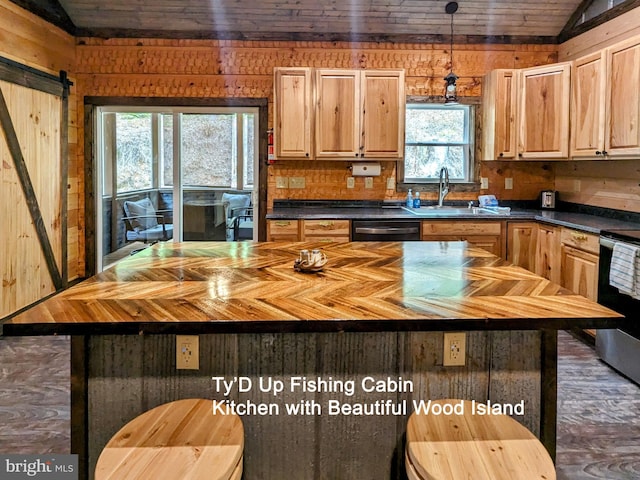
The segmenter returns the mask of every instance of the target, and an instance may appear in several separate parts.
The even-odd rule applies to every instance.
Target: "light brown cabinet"
[[[538,224],[533,222],[509,222],[507,226],[507,261],[531,271],[535,271],[536,248],[538,228]]]
[[[302,241],[335,242],[348,242],[350,239],[350,220],[303,220],[302,231]]]
[[[538,225],[535,262],[535,273],[555,283],[560,283],[561,275],[560,228],[548,225]]]
[[[509,159],[516,159],[517,149],[517,127],[518,88],[517,81],[518,75],[516,70],[499,69],[492,71],[485,76],[483,83],[482,124],[482,160]]]
[[[484,222],[459,220],[457,221],[423,221],[422,226],[421,239],[424,241],[466,241],[470,244],[483,249],[499,257],[503,257],[503,247],[502,222]]]
[[[527,159],[568,158],[569,143],[570,83],[570,63],[567,62],[520,70],[520,91],[518,121],[518,158]]]
[[[275,156],[280,159],[295,158],[313,158],[313,103],[312,72],[311,68],[276,68],[274,72],[274,103],[275,107],[274,120],[274,144]]]
[[[300,226],[298,220],[267,220],[267,241],[290,241],[295,242],[300,240]]]
[[[577,158],[585,157],[590,158],[597,158],[605,155],[605,114],[607,78],[604,50],[575,60],[572,65],[571,86],[571,140],[570,153],[572,157]]]
[[[404,72],[400,70],[349,70],[317,69],[316,74],[315,141],[315,158],[332,159],[402,158],[404,152],[404,121],[405,111]]]
[[[563,227],[561,235],[561,285],[576,293],[584,296],[597,302],[597,287],[599,252],[599,236],[582,232]]]
[[[606,114],[605,126],[606,130],[605,143],[605,149],[608,156],[634,156],[640,154],[640,90],[638,86],[640,82],[640,37],[635,37],[606,49],[608,84],[606,99]]]

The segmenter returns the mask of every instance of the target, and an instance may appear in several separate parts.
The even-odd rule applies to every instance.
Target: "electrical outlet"
[[[573,182],[573,192],[577,193],[581,191],[581,181],[577,179],[574,179]]]
[[[465,366],[466,357],[466,332],[448,332],[444,333],[443,366]]]
[[[347,188],[351,189],[355,187],[355,178],[353,177],[347,177]]]
[[[198,335],[176,335],[176,369],[191,369],[195,370],[199,369],[199,339]]]
[[[301,189],[305,188],[305,177],[289,177],[289,188],[294,189]]]
[[[505,180],[505,188],[506,190],[510,190],[513,189],[513,178],[511,177],[506,177]]]
[[[284,177],[278,176],[276,178],[276,188],[280,189],[284,189],[289,188],[289,182],[288,177]]]
[[[372,189],[373,187],[373,177],[365,177],[365,188],[368,189]]]
[[[488,177],[481,177],[481,189],[488,189],[489,187],[489,181]]]
[[[388,177],[386,183],[386,188],[389,190],[394,190],[395,188],[395,181],[394,177]]]

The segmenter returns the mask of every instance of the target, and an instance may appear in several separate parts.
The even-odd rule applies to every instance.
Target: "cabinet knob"
[[[360,155],[357,153],[355,153],[355,157],[358,157]]]
[[[523,157],[522,153],[518,153],[518,155],[521,159],[522,155]]]
[[[305,156],[308,157],[310,156],[309,153],[305,153]]]
[[[602,151],[602,155],[606,155],[609,153],[606,151]]]
[[[504,155],[504,154],[502,151],[500,154],[499,152],[499,157],[503,157]]]
[[[600,155],[603,153],[600,151],[596,151],[595,153],[596,155]]]

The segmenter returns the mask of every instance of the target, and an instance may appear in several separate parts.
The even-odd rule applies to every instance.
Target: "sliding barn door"
[[[0,158],[2,163],[0,171],[0,261],[2,276],[2,287],[0,295],[0,319],[64,287],[66,255],[66,200],[66,162],[62,162],[63,144],[67,136],[61,130],[66,117],[66,104],[61,86],[59,95],[0,79]]]

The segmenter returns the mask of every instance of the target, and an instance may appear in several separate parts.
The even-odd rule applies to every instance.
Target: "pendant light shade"
[[[450,49],[450,73],[444,78],[445,82],[445,92],[444,96],[445,100],[445,104],[456,104],[458,103],[456,82],[459,77],[453,73],[453,41],[454,37],[453,22],[453,15],[458,9],[458,2],[448,2],[445,8],[445,12],[451,16]]]

